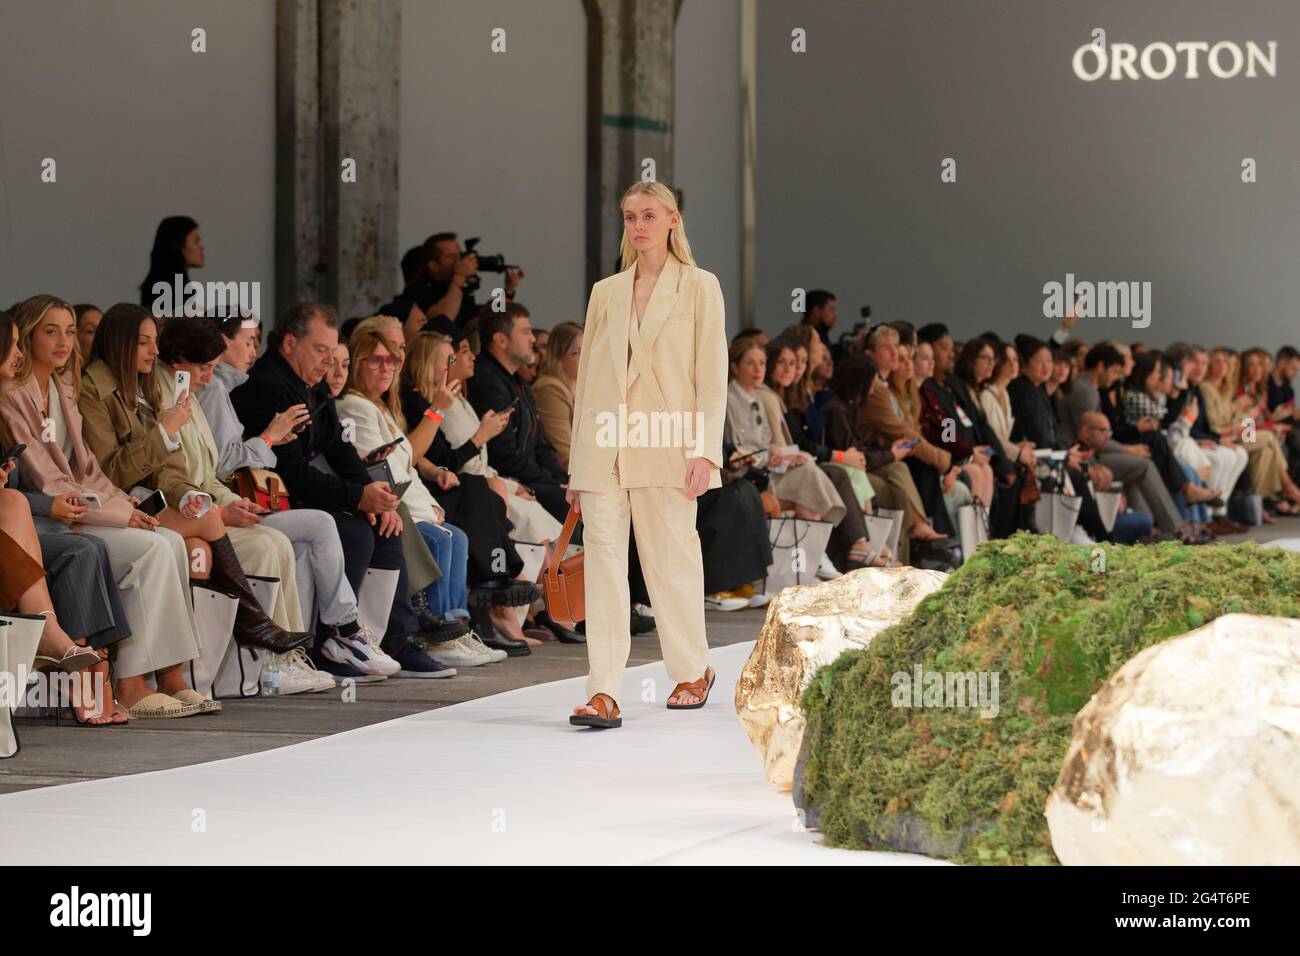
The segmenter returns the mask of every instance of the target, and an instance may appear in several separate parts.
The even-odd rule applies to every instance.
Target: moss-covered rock
[[[1253,544],[1189,547],[1179,544],[1083,547],[1063,544],[1048,536],[1022,535],[985,544],[905,621],[879,634],[867,649],[848,651],[816,675],[800,700],[807,722],[795,796],[833,846],[918,851],[971,864],[1056,864],[1043,812],[1069,744],[1073,717],[1104,681],[1139,650],[1230,612],[1300,618],[1300,554]],[[898,674],[914,675],[918,666],[922,672],[997,674],[998,714],[988,719],[972,708],[897,705]]]

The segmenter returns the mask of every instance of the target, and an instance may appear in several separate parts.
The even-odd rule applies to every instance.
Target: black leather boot
[[[282,629],[270,619],[253,593],[227,535],[209,543],[212,555],[211,583],[234,594],[239,598],[233,636],[237,643],[262,648],[277,653],[285,653],[311,640],[314,635],[310,632],[293,632]]]
[[[503,650],[511,657],[529,656],[532,650],[527,643],[510,637],[499,632],[492,621],[488,607],[471,601],[469,609],[474,630],[481,642],[489,648]]]

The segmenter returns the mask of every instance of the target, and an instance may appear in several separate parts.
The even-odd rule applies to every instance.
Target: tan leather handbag
[[[552,546],[546,560],[543,577],[548,614],[555,620],[574,623],[585,620],[584,553],[580,552],[567,559],[563,558],[579,520],[578,512],[571,506],[558,539]]]
[[[291,506],[288,494],[279,477],[274,471],[249,467],[244,467],[237,470],[227,481],[228,486],[241,497],[254,502],[263,508],[278,512],[290,510]]]

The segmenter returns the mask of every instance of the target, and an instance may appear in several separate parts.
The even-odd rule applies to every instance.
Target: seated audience
[[[84,439],[78,403],[82,363],[76,347],[76,327],[73,306],[50,295],[38,295],[19,303],[12,311],[18,327],[19,365],[0,390],[0,415],[13,441],[26,445],[20,457],[23,487],[84,508],[75,531],[100,538],[106,544],[130,635],[114,643],[110,658],[115,679],[113,696],[131,718],[172,718],[219,711],[220,706],[187,686],[183,667],[198,656],[199,646],[191,602],[185,591],[190,562],[184,539],[135,507],[136,501],[110,482]]]
[[[554,449],[560,465],[567,469],[574,411],[574,392],[583,339],[583,328],[576,323],[564,322],[554,328],[547,339],[546,349],[542,353],[536,379],[531,383],[543,432]]]

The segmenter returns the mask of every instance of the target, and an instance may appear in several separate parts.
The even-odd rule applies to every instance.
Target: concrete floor
[[[81,727],[66,721],[59,727],[51,720],[16,720],[23,747],[17,756],[0,762],[0,793],[177,767],[258,752],[526,686],[583,675],[588,671],[585,646],[548,643],[527,657],[460,671],[456,678],[441,680],[394,680],[356,687],[356,701],[342,702],[339,691],[266,700],[258,699],[223,701],[223,714],[166,721],[139,721],[113,728]],[[707,616],[709,642],[714,648],[755,639],[766,614],[765,608],[726,613],[710,612]],[[1300,536],[1300,520],[1279,519],[1277,524],[1225,539],[1230,542]],[[661,660],[655,632],[633,637],[629,667]],[[731,706],[729,689],[715,688],[724,692],[725,706]]]

